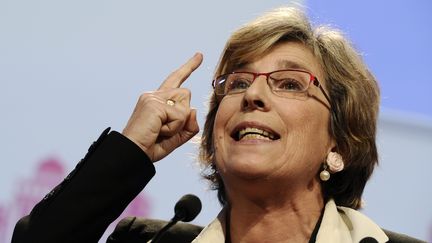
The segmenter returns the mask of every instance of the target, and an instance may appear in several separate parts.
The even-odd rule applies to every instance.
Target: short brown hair
[[[361,57],[340,31],[324,26],[313,28],[302,10],[290,7],[277,9],[268,13],[245,25],[232,34],[225,47],[215,73],[215,77],[225,73],[234,71],[236,68],[263,56],[273,47],[282,42],[293,41],[302,43],[311,50],[321,65],[324,72],[325,85],[331,99],[331,119],[329,131],[336,141],[337,152],[341,154],[345,162],[345,170],[332,175],[330,180],[322,183],[324,199],[334,198],[337,205],[358,209],[361,205],[361,196],[366,183],[378,162],[377,148],[375,142],[376,126],[379,104],[379,89],[375,79],[366,66]],[[218,101],[213,93],[210,99],[208,112],[201,141],[200,158],[206,167],[203,174],[205,178],[211,181],[213,189],[218,190],[218,198],[223,205],[227,203],[223,182],[216,169],[214,163],[213,128],[218,107]]]

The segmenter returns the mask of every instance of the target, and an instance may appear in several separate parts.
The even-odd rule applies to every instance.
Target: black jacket
[[[124,136],[116,132],[108,133],[110,129],[106,129],[97,141],[91,145],[86,156],[79,162],[74,170],[57,186],[42,199],[33,209],[29,215],[21,219],[16,225],[12,239],[12,243],[25,242],[39,243],[82,242],[97,242],[111,222],[115,220],[145,186],[155,174],[155,169],[150,160],[140,148]]]
[[[19,220],[15,227],[11,243],[57,243],[80,242],[98,242],[109,224],[115,220],[132,200],[140,193],[156,172],[151,161],[141,149],[131,141],[117,132],[106,129],[95,143],[91,145],[86,156],[80,161],[72,172],[34,207],[30,214]],[[108,239],[106,243],[130,242],[146,242],[164,225],[165,221],[141,219],[134,217],[129,217],[122,220]],[[191,242],[203,227],[180,223],[171,230],[162,238],[162,242]],[[413,242],[421,242],[407,236],[386,231],[392,243]]]

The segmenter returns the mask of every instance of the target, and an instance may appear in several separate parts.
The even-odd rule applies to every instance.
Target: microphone
[[[359,243],[378,243],[378,242],[375,238],[371,237],[366,237],[362,239],[362,241],[361,239]]]
[[[176,204],[174,209],[175,213],[175,215],[173,219],[177,219],[177,221],[189,222],[191,221],[200,213],[202,206],[200,199],[196,196],[192,194],[187,194],[180,198],[180,199]]]
[[[179,221],[188,222],[192,221],[196,216],[200,213],[202,206],[200,199],[196,196],[192,194],[187,194],[182,196],[176,204],[174,208],[175,215],[163,228],[158,231],[150,241],[152,243],[158,242],[161,238],[168,230],[170,228]]]

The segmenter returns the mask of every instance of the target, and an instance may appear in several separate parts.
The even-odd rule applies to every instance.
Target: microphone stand
[[[157,232],[149,242],[151,243],[155,243],[159,241],[162,237],[168,230],[170,228],[179,221],[184,219],[186,217],[176,214],[166,225]],[[184,214],[183,212],[182,214]]]
[[[202,207],[200,199],[196,196],[191,194],[187,194],[182,197],[176,204],[174,208],[175,213],[173,218],[162,228],[155,234],[149,242],[154,243],[158,242],[162,237],[168,230],[170,228],[179,221],[189,222],[195,218],[200,212]]]

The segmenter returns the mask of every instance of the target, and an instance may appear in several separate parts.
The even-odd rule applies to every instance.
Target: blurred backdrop
[[[180,1],[96,0],[92,1],[16,0],[0,0],[0,243],[9,242],[16,220],[27,213],[48,191],[66,175],[85,154],[88,147],[107,126],[121,132],[129,117],[141,92],[155,90],[169,73],[198,51],[204,53],[204,62],[183,86],[192,90],[192,105],[197,108],[201,128],[206,114],[206,101],[211,91],[212,74],[225,42],[233,30],[269,10],[292,3],[288,1]],[[428,1],[348,1],[336,0],[326,1],[295,1],[303,5],[315,24],[325,23],[342,29],[355,44],[380,82],[382,98],[378,137],[380,164],[366,188],[364,198],[366,206],[363,212],[384,228],[432,241],[432,191],[431,187],[432,157],[432,76],[429,72],[432,67],[432,48],[430,42],[432,38],[432,3]],[[196,193],[203,200],[203,210],[193,223],[205,225],[215,217],[220,209],[214,192],[208,189],[208,184],[200,178],[200,168],[196,161],[197,145],[189,142],[157,164],[157,175],[123,214],[166,219],[172,218],[174,203],[185,193]]]

